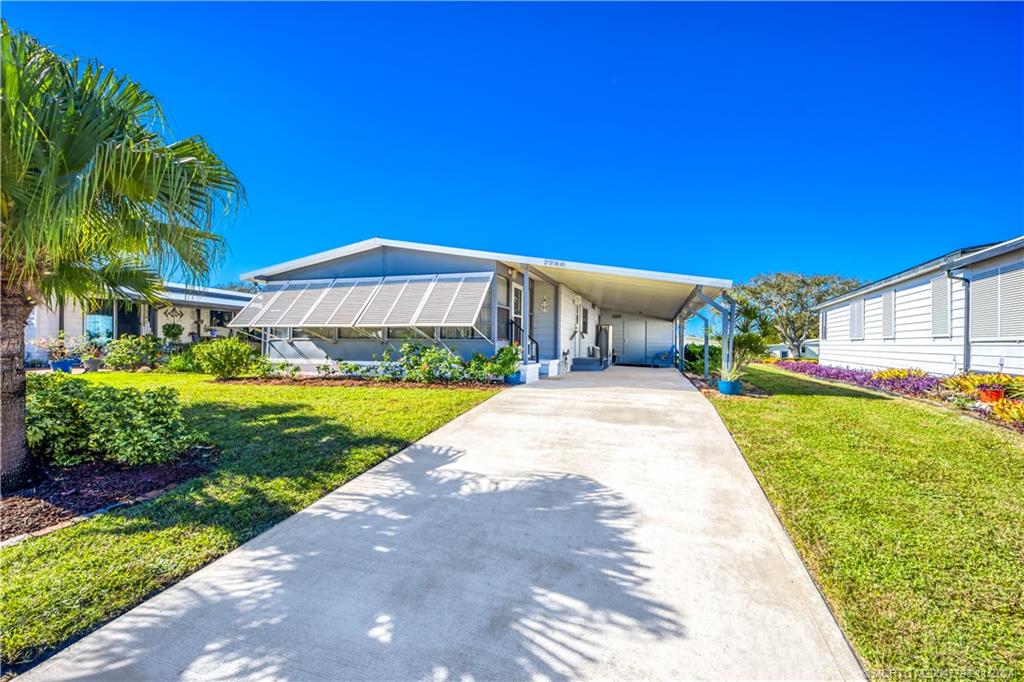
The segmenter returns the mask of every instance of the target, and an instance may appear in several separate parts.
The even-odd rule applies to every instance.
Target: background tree
[[[66,59],[2,22],[0,56],[0,357],[0,487],[17,488],[31,474],[24,429],[24,327],[34,305],[74,300],[85,304],[132,289],[149,301],[159,300],[162,273],[176,273],[193,282],[205,281],[210,268],[223,254],[223,239],[215,233],[215,216],[236,209],[244,192],[236,177],[199,136],[168,143],[162,135],[166,128],[158,101],[136,83],[95,62]]]
[[[231,282],[215,284],[215,288],[254,294],[259,293],[261,289],[260,285],[254,282],[240,281],[231,281]]]
[[[736,294],[745,304],[755,307],[788,347],[794,357],[801,357],[801,349],[804,341],[818,336],[819,316],[814,308],[824,302],[860,286],[859,280],[833,275],[786,273],[760,274],[746,284],[737,287]]]

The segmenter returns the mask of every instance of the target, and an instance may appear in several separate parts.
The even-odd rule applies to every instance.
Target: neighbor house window
[[[509,279],[499,274],[496,278],[497,302],[497,335],[498,339],[508,341],[509,339],[510,308],[509,303]]]
[[[971,338],[980,340],[987,339],[1024,339],[1024,262],[1013,265],[979,274],[971,280],[971,299],[970,312]]]
[[[850,340],[864,340],[864,299],[857,299],[849,303],[849,328]]]
[[[931,324],[933,337],[950,337],[950,308],[950,281],[946,276],[942,275],[931,280]]]
[[[303,327],[295,329],[293,334],[293,338],[308,339],[317,339],[330,341],[334,341],[337,337],[337,332],[336,328],[328,327]]]
[[[440,338],[445,339],[480,339],[485,337],[472,327],[445,327],[440,329]]]
[[[882,310],[882,334],[883,338],[888,339],[894,338],[894,301],[895,291],[888,291],[883,293],[881,298]]]
[[[229,322],[232,320],[235,314],[233,311],[217,310],[210,310],[210,326],[215,327],[227,327]]]

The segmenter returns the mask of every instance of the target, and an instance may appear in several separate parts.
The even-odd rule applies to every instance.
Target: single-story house
[[[863,369],[918,368],[940,376],[964,371],[1024,373],[1024,236],[1002,242],[960,249],[861,287],[820,305],[820,364]]]
[[[489,355],[514,342],[524,347],[524,381],[581,369],[602,369],[611,363],[648,365],[672,363],[685,320],[731,287],[729,280],[579,263],[553,258],[538,258],[375,238],[246,273],[242,279],[263,283],[264,290],[230,323],[231,327],[264,329],[263,351],[272,361],[298,364],[307,372],[331,360],[375,363],[387,350],[396,358],[404,342],[437,344],[466,359],[477,353]]]
[[[800,349],[802,358],[814,359],[819,357],[819,339],[808,339],[802,343]],[[787,359],[791,357],[791,351],[788,344],[782,343],[768,345],[768,353],[773,356],[783,359]]]
[[[179,323],[184,329],[182,341],[186,343],[212,337],[228,336],[234,333],[227,323],[254,297],[250,293],[169,282],[164,282],[163,305],[151,305],[138,300],[129,291],[123,298],[106,300],[92,307],[84,308],[75,302],[54,307],[37,306],[31,314],[25,329],[26,355],[29,360],[46,361],[49,352],[34,345],[36,339],[57,336],[62,330],[67,337],[87,336],[96,339],[115,339],[127,334],[163,337],[162,326],[168,323]]]

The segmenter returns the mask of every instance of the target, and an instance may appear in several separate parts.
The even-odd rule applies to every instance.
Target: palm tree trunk
[[[11,285],[5,276],[0,282],[0,490],[4,493],[17,489],[31,482],[36,473],[36,468],[28,453],[25,429],[25,372],[24,363],[25,341],[25,326],[33,306],[24,286]]]

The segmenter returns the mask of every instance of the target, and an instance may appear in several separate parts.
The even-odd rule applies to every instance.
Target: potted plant
[[[977,388],[979,400],[984,403],[991,404],[996,403],[1003,399],[1005,395],[1005,387],[1003,384],[991,383],[981,383]]]
[[[39,347],[48,350],[50,358],[49,365],[52,371],[59,372],[70,373],[72,368],[77,361],[74,351],[74,346],[65,339],[65,335],[62,330],[57,336],[38,340],[34,343]]]
[[[766,351],[766,345],[763,337],[759,333],[751,332],[736,334],[733,339],[733,359],[731,368],[722,367],[718,384],[718,391],[725,395],[738,395],[742,393],[742,385],[740,378],[745,368],[753,361],[765,355]]]
[[[91,338],[82,337],[74,343],[74,350],[83,363],[86,373],[99,371],[103,363],[102,357],[106,340],[105,338],[89,339]]]

